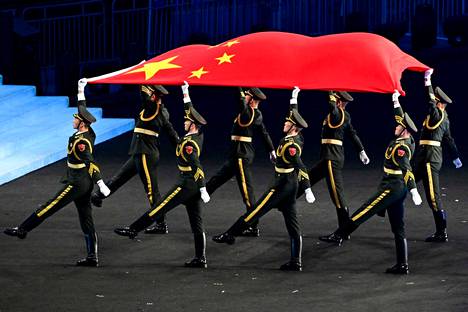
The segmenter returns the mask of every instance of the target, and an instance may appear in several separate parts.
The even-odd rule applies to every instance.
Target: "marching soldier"
[[[67,174],[63,181],[64,185],[53,198],[43,204],[23,222],[17,227],[5,229],[4,233],[11,236],[16,236],[21,239],[26,238],[27,234],[42,223],[46,219],[73,201],[77,208],[81,227],[84,234],[87,250],[87,257],[77,261],[76,266],[87,266],[94,267],[98,266],[97,237],[94,226],[90,198],[93,188],[95,182],[104,196],[108,195],[110,191],[101,178],[100,170],[93,157],[94,142],[96,137],[94,132],[90,125],[97,120],[94,117],[86,108],[86,103],[84,95],[84,88],[87,83],[85,79],[81,79],[78,84],[78,113],[74,114],[73,127],[77,131],[69,138],[67,152]]]
[[[346,134],[350,137],[355,148],[359,153],[360,160],[366,165],[370,162],[359,137],[351,122],[350,114],[345,110],[348,103],[353,101],[353,97],[347,92],[342,91],[340,92],[329,92],[329,113],[323,122],[320,157],[320,161],[308,171],[311,187],[324,178],[326,179],[329,193],[332,201],[336,208],[339,226],[349,218],[349,212],[344,195],[344,188],[342,172],[345,157],[344,154],[343,141]],[[299,189],[298,197],[303,194],[303,190]],[[326,239],[327,236],[322,236],[318,239]]]
[[[165,130],[175,147],[179,139],[177,134],[169,120],[169,113],[162,103],[162,97],[169,93],[162,85],[142,85],[140,93],[143,108],[136,120],[133,136],[129,152],[130,157],[127,161],[111,179],[106,183],[110,189],[112,194],[133,177],[138,174],[143,184],[150,206],[154,208],[155,204],[160,198],[160,194],[158,184],[159,144],[159,137],[161,130]],[[145,230],[145,233],[156,234],[164,234],[168,233],[168,229],[164,215],[160,214],[154,226]],[[92,195],[91,200],[94,205],[100,207],[105,196],[97,190]]]
[[[273,163],[276,158],[273,144],[269,134],[266,129],[261,112],[258,108],[260,101],[267,99],[265,95],[259,88],[251,88],[244,92],[241,90],[241,96],[238,116],[235,118],[231,133],[231,142],[228,159],[223,165],[221,169],[208,181],[207,186],[208,193],[211,194],[235,175],[241,193],[243,201],[246,207],[247,211],[251,211],[255,198],[250,167],[253,162],[254,156],[253,136],[255,131],[261,132],[266,147],[270,152],[270,159]],[[259,230],[256,223],[252,223],[250,228],[246,229],[241,235],[255,237],[259,237]]]
[[[291,257],[290,261],[282,265],[279,269],[287,271],[302,271],[301,253],[302,251],[302,237],[296,211],[296,195],[299,183],[304,185],[307,203],[313,203],[315,199],[310,187],[309,179],[306,168],[303,163],[300,156],[303,148],[303,138],[300,132],[303,128],[307,128],[308,125],[299,113],[297,107],[297,96],[299,92],[299,88],[295,87],[291,101],[291,105],[289,113],[284,124],[283,130],[286,135],[280,142],[276,151],[277,157],[275,168],[275,176],[271,185],[268,189],[248,212],[242,216],[224,233],[213,237],[213,241],[220,243],[235,244],[235,236],[241,236],[243,232],[273,208],[278,208],[283,214],[291,242]]]
[[[414,150],[414,139],[409,131],[417,132],[417,128],[407,113],[403,113],[403,111],[398,100],[399,94],[396,90],[392,96],[394,107],[395,117],[397,125],[395,129],[395,139],[391,141],[385,152],[384,166],[383,170],[384,174],[376,193],[371,197],[356,211],[352,215],[347,222],[343,222],[338,229],[323,240],[329,242],[333,242],[341,245],[343,239],[354,231],[364,222],[375,214],[383,216],[387,210],[392,231],[394,235],[396,250],[396,255],[397,263],[392,267],[387,269],[385,273],[398,274],[409,274],[408,263],[407,244],[404,225],[404,202],[409,188],[414,204],[419,206],[422,201],[416,187],[416,184],[410,163]]]
[[[450,124],[446,110],[447,103],[451,105],[452,101],[438,86],[434,92],[431,82],[432,69],[425,72],[425,85],[428,89],[429,101],[429,112],[422,126],[418,152],[416,155],[415,176],[417,181],[422,180],[428,202],[434,217],[436,228],[436,232],[432,235],[426,238],[425,242],[448,242],[447,229],[447,215],[442,206],[439,183],[439,172],[441,168],[443,159],[441,142],[445,142],[449,148],[455,167],[459,169],[462,165],[456,145],[450,133]]]
[[[191,261],[185,263],[185,267],[207,268],[207,263],[205,253],[206,240],[202,221],[201,212],[200,197],[206,204],[210,199],[205,184],[204,173],[199,160],[203,143],[203,134],[200,129],[202,125],[206,124],[205,119],[196,111],[191,102],[188,89],[189,84],[186,81],[182,88],[184,96],[184,106],[185,110],[184,123],[184,128],[187,133],[180,140],[176,148],[177,161],[180,174],[179,179],[175,186],[170,189],[167,194],[138,219],[129,226],[115,229],[116,234],[133,238],[141,231],[151,224],[158,216],[163,215],[181,204],[185,204],[194,236],[195,250],[195,258]]]

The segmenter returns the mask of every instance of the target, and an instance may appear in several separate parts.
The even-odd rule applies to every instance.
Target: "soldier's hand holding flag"
[[[394,90],[394,93],[392,95],[392,100],[394,104],[394,107],[396,107],[400,106],[399,102],[399,98],[401,94],[400,94],[398,90]]]
[[[292,96],[290,100],[290,104],[298,104],[297,99],[298,95],[300,91],[300,88],[296,86],[295,86],[292,92]]]
[[[185,82],[184,80],[184,84],[181,86],[184,98],[183,99],[184,103],[192,102],[191,101],[189,94],[189,85],[186,80]]]
[[[431,76],[434,70],[431,67],[430,69],[426,70],[424,74],[424,78],[425,84],[426,87],[431,86]]]
[[[86,84],[87,86],[87,79],[85,78],[83,78],[78,81],[78,93],[77,98],[78,96],[78,101],[86,100],[85,99],[84,91]]]

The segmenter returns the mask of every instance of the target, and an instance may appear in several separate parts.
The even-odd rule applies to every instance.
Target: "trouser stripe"
[[[142,162],[145,174],[146,180],[147,180],[148,194],[147,194],[150,204],[153,204],[153,196],[151,179],[148,168],[146,160],[146,155],[144,154],[142,154]]]
[[[248,207],[252,206],[251,205],[248,192],[247,189],[246,181],[244,172],[243,163],[241,158],[238,159],[239,168],[241,176],[242,185],[243,193],[245,199]]]
[[[258,211],[264,206],[273,194],[275,191],[275,189],[271,189],[271,190],[268,194],[257,207],[257,208],[252,211],[244,220],[246,222],[247,222],[252,218],[253,218]]]
[[[359,213],[351,219],[353,220],[351,221],[355,221],[358,219],[366,213],[373,207],[377,204],[386,196],[390,193],[390,190],[385,190],[382,194],[377,197],[374,201]]]
[[[69,185],[61,194],[48,205],[36,215],[39,217],[40,217],[43,215],[58,203],[73,187],[72,185]]]
[[[431,165],[430,163],[426,163],[427,172],[429,188],[430,196],[432,205],[432,209],[435,211],[438,211],[438,209],[435,197],[433,180],[432,175]]]
[[[177,194],[181,189],[181,187],[177,187],[164,201],[153,210],[149,213],[150,218],[151,217],[155,214],[167,204],[173,197],[177,195]]]
[[[330,181],[332,188],[335,201],[335,204],[337,208],[341,208],[341,205],[338,196],[334,179],[331,160],[328,160],[328,168],[330,179]]]

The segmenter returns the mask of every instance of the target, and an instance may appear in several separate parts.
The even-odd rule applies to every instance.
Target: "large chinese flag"
[[[392,42],[378,35],[367,33],[353,33],[329,35],[318,37],[310,37],[291,33],[277,32],[260,32],[239,37],[214,46],[202,45],[188,45],[169,51],[150,60],[120,71],[89,79],[90,83],[148,84],[181,85],[185,79],[191,85],[232,86],[253,86],[271,88],[291,88],[298,86],[303,89],[363,91],[391,93],[396,89],[404,94],[400,82],[403,70],[425,71],[430,68],[411,56],[403,52]]]

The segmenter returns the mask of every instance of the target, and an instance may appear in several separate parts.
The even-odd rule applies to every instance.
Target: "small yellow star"
[[[202,66],[201,68],[195,71],[192,71],[192,75],[191,75],[187,78],[197,77],[199,80],[201,77],[201,76],[207,73],[208,73],[208,71],[204,71],[204,67]]]
[[[235,40],[227,42],[227,43],[222,46],[224,46],[231,47],[232,45],[240,43],[236,38]]]
[[[139,72],[144,72],[145,74],[145,80],[148,80],[155,76],[160,70],[177,68],[181,68],[181,66],[176,64],[172,64],[171,61],[172,61],[178,57],[179,56],[173,56],[175,57],[168,58],[164,60],[156,62],[146,63],[140,68],[130,71],[124,74],[127,74]]]
[[[233,53],[233,55],[229,55],[226,53],[225,53],[220,57],[214,59],[220,60],[219,61],[218,65],[219,65],[226,62],[231,63],[231,58],[235,56]]]

